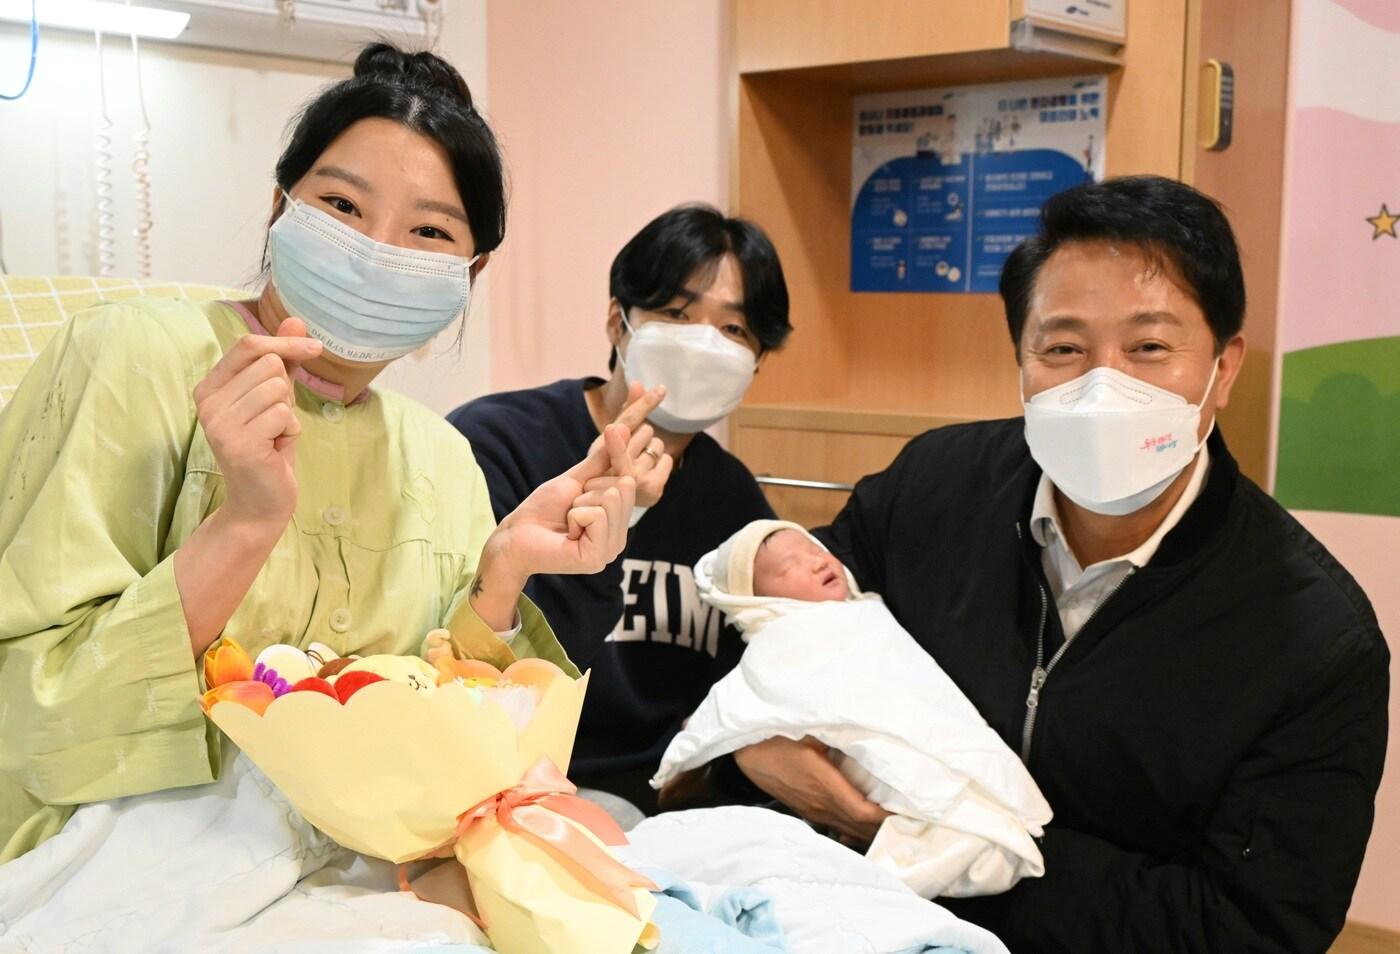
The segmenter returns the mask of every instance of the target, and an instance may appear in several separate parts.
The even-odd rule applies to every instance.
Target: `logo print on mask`
[[[1137,511],[1158,498],[1192,460],[1207,438],[1199,437],[1202,406],[1213,388],[1221,363],[1217,359],[1200,402],[1191,405],[1184,396],[1103,365],[1073,379],[1023,399],[1026,440],[1033,459],[1059,491],[1076,504],[1095,513],[1120,516]]]

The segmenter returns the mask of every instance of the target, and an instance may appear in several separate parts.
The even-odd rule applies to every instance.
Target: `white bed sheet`
[[[373,954],[410,951],[489,952],[485,936],[461,913],[398,892],[395,866],[343,850],[306,823],[256,768],[229,746],[220,780],[209,785],[83,806],[59,834],[34,851],[0,868],[0,952],[272,952]],[[634,844],[622,850],[631,864],[670,871],[719,904],[738,887],[755,886],[768,893],[790,950],[799,954],[926,951],[942,945],[979,954],[1006,954],[995,938],[918,896],[865,858],[812,832],[801,821],[760,809],[730,808],[678,813],[647,820],[628,834]]]
[[[229,746],[222,778],[213,784],[88,805],[78,810],[59,834],[29,854],[0,867],[0,952],[144,952],[327,951],[378,954],[444,946],[469,951],[489,950],[481,932],[460,913],[398,892],[395,866],[343,850],[303,820],[276,789],[246,758]]]

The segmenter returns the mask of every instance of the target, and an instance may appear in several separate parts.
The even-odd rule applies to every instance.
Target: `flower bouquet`
[[[281,644],[267,648],[254,660],[228,637],[205,657],[204,712],[281,790],[306,819],[347,848],[403,865],[422,858],[455,857],[465,870],[475,917],[497,949],[508,954],[628,954],[635,946],[654,947],[652,883],[619,863],[606,846],[626,843],[621,831],[600,808],[580,798],[565,777],[588,678],[574,680],[550,662],[523,658],[502,671],[487,663],[439,655],[432,664],[416,657],[382,656],[339,660]]]

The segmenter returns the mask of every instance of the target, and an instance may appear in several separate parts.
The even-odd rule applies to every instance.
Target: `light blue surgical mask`
[[[470,267],[479,259],[410,249],[376,242],[326,213],[290,199],[288,208],[270,229],[269,242],[272,279],[289,314],[305,320],[309,334],[322,342],[327,351],[349,361],[375,363],[401,357],[429,341],[469,307],[471,292]]]

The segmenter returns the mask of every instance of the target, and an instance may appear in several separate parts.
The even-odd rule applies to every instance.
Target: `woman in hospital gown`
[[[439,416],[401,396],[367,387],[382,367],[453,322],[469,302],[469,288],[504,234],[504,188],[497,144],[456,71],[437,57],[376,44],[360,54],[353,78],[328,88],[299,116],[276,172],[268,285],[248,303],[135,300],[92,308],[66,323],[36,361],[0,418],[0,843],[0,863],[17,857],[54,835],[79,804],[209,782],[219,763],[217,736],[201,715],[198,659],[221,634],[233,636],[254,652],[274,642],[324,643],[340,653],[414,653],[429,630],[451,624],[459,653],[488,657],[543,656],[573,670],[543,618],[519,593],[529,573],[597,572],[621,550],[632,503],[632,460],[621,425],[581,465],[542,487],[496,528],[485,484],[467,442]]]

